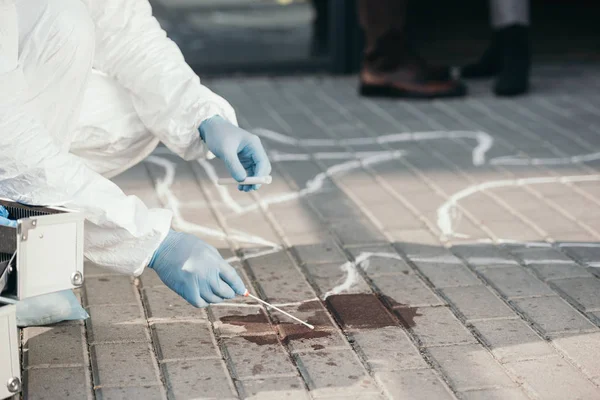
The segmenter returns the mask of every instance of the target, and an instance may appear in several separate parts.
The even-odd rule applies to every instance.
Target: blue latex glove
[[[161,244],[150,262],[149,267],[156,271],[162,281],[170,288],[191,304],[197,307],[204,307],[212,303],[218,303],[224,300],[233,298],[237,295],[244,295],[246,291],[245,285],[234,268],[227,263],[215,248],[190,234],[170,231],[165,239]]]
[[[248,176],[268,176],[271,172],[271,165],[259,137],[235,126],[219,116],[214,116],[202,122],[199,129],[201,138],[206,144],[208,148],[215,156],[224,161],[232,177],[239,182],[244,180]],[[260,185],[239,185],[238,189],[247,192],[260,188]]]
[[[17,221],[12,220],[8,219],[9,214],[5,207],[1,206],[0,207],[0,225],[13,227],[16,228],[17,226]]]

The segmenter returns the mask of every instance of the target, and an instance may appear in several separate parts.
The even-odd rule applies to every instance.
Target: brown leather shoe
[[[399,67],[391,71],[375,71],[373,68],[363,67],[360,74],[360,86],[359,91],[360,95],[368,97],[383,97],[404,98],[427,99],[465,96],[467,93],[467,87],[460,81],[436,79],[429,77],[429,71],[416,68],[409,66]]]

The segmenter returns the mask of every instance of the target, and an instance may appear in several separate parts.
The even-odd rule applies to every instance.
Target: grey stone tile
[[[410,340],[406,333],[400,327],[386,327],[373,330],[366,330],[350,333],[349,335],[354,345],[367,361],[372,371],[395,371],[409,369],[418,369],[427,368],[427,364],[415,346]]]
[[[521,389],[517,388],[503,388],[499,389],[489,389],[470,391],[461,393],[461,397],[465,400],[528,400],[529,398]]]
[[[257,379],[241,381],[237,384],[241,387],[242,399],[253,399],[276,400],[285,398],[287,400],[308,400],[309,398],[302,381],[299,377],[276,377],[272,378]]]
[[[447,386],[432,369],[421,369],[417,370],[393,371],[375,372],[375,378],[384,389],[385,393],[393,400],[412,399],[441,399],[453,399],[455,398]]]
[[[87,321],[89,341],[93,343],[104,342],[127,341],[138,341],[147,342],[148,340],[146,329],[147,322],[139,305],[113,305],[91,306],[87,308],[91,318]]]
[[[398,274],[400,275],[380,275],[371,277],[372,281],[383,294],[390,297],[393,301],[401,305],[417,307],[421,306],[440,305],[445,304],[433,291],[426,286],[418,276],[413,275]]]
[[[485,278],[489,282],[504,296],[508,298],[521,297],[545,296],[555,294],[547,285],[521,267],[516,266],[512,267],[486,268],[480,272]]]
[[[525,323],[520,319],[504,319],[500,320],[495,320],[477,321],[472,323],[476,330],[480,333],[491,349],[496,358],[502,363],[527,359],[539,358],[557,353],[543,340]]]
[[[24,398],[38,400],[49,400],[71,398],[78,398],[84,399],[91,395],[91,387],[86,377],[84,368],[80,367],[74,368],[52,368],[30,369],[25,371],[24,388],[23,394]]]
[[[295,358],[301,373],[310,390],[312,396],[316,398],[328,397],[334,395],[356,395],[374,392],[379,392],[376,386],[368,375],[354,354],[350,351],[330,351],[324,350],[319,352],[303,353],[296,354]]]
[[[557,287],[559,291],[566,295],[578,303],[583,310],[588,311],[593,311],[600,310],[600,279],[593,277],[575,278],[552,281],[553,286]]]
[[[126,387],[100,388],[96,389],[96,399],[101,400],[128,400],[133,399],[156,400],[163,400],[165,397],[162,390],[162,386],[155,386]]]
[[[534,322],[537,327],[545,334],[552,334],[564,332],[574,332],[587,331],[597,329],[590,322],[567,303],[559,297],[542,297],[536,298],[514,300],[512,303],[530,319]]]
[[[147,288],[143,290],[143,296],[147,309],[149,319],[192,319],[207,320],[206,310],[201,308],[196,308],[187,302],[166,286],[162,287],[157,287]]]
[[[241,379],[245,378],[267,376],[275,374],[293,374],[295,370],[294,366],[279,342],[276,335],[266,335],[262,336],[250,336],[230,338],[226,338],[222,340],[226,353],[231,358],[232,366],[236,378]]]
[[[163,360],[195,358],[215,358],[220,357],[220,353],[217,348],[213,338],[212,330],[210,324],[203,322],[194,323],[184,322],[175,322],[177,323],[153,324],[152,329],[155,339],[154,343],[157,347],[159,360]]]
[[[443,289],[442,292],[464,317],[467,321],[472,320],[490,318],[499,318],[516,317],[516,314],[501,300],[486,287],[482,286],[477,286],[450,288]]]
[[[464,346],[458,346],[436,347],[429,350],[433,358],[438,362],[454,389],[461,391],[483,388],[494,387],[512,387],[517,386],[504,371],[500,365],[490,354],[487,350],[480,345],[468,345]]]
[[[576,399],[592,399],[600,396],[600,389],[590,382],[583,374],[561,357],[553,357],[505,364],[514,375],[518,381],[523,383],[540,398],[549,399],[563,399],[567,398]]]
[[[118,275],[116,276],[105,276],[85,279],[85,291],[86,305],[122,304],[136,304],[136,288],[132,283],[130,278],[126,276]]]
[[[84,356],[84,349],[82,339],[82,328],[80,325],[61,324],[52,326],[30,327],[23,329],[23,337],[24,347],[28,367],[44,365],[45,366],[62,365],[66,366],[70,364],[83,365],[85,361]]]
[[[150,347],[150,343],[124,343],[122,344],[105,344],[92,346],[91,351],[91,355],[93,364],[94,382],[96,386],[102,385],[111,386],[153,385],[159,383],[156,370],[152,361],[152,352]]]
[[[395,311],[411,328],[425,347],[434,346],[441,346],[445,345],[475,343],[476,339],[472,335],[451,312],[447,307],[425,307],[427,308],[403,309],[396,309]],[[411,316],[412,322],[407,316]]]
[[[162,370],[167,384],[167,390],[170,398],[180,399],[201,398],[230,399],[237,398],[223,361],[219,359],[213,360],[191,360],[168,362],[161,365]]]

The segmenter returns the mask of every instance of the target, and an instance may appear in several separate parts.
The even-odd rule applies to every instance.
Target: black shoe
[[[490,45],[485,51],[481,58],[476,62],[462,67],[460,73],[461,78],[470,79],[490,78],[496,75],[502,70],[503,54],[503,47],[501,31],[497,31],[493,33]]]
[[[529,39],[529,28],[525,26],[515,25],[502,29],[503,55],[502,68],[497,78],[494,88],[495,94],[499,96],[516,96],[527,92],[529,87],[529,80],[531,61],[531,53]]]

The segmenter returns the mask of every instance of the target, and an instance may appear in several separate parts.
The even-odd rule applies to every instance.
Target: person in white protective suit
[[[185,160],[201,159],[209,151],[224,161],[233,177],[240,182],[248,176],[270,175],[271,166],[259,139],[237,126],[236,115],[229,103],[203,85],[185,61],[176,44],[169,40],[152,13],[148,0],[0,0],[0,196],[31,205],[63,205],[86,212],[85,239],[85,258],[94,264],[137,277],[147,265],[156,271],[164,283],[195,306],[201,307],[243,294],[246,288],[235,270],[224,261],[216,249],[194,236],[170,230],[172,213],[164,209],[148,209],[137,197],[125,195],[110,179],[146,158],[160,142]],[[239,190],[250,191],[259,187],[243,185]]]

